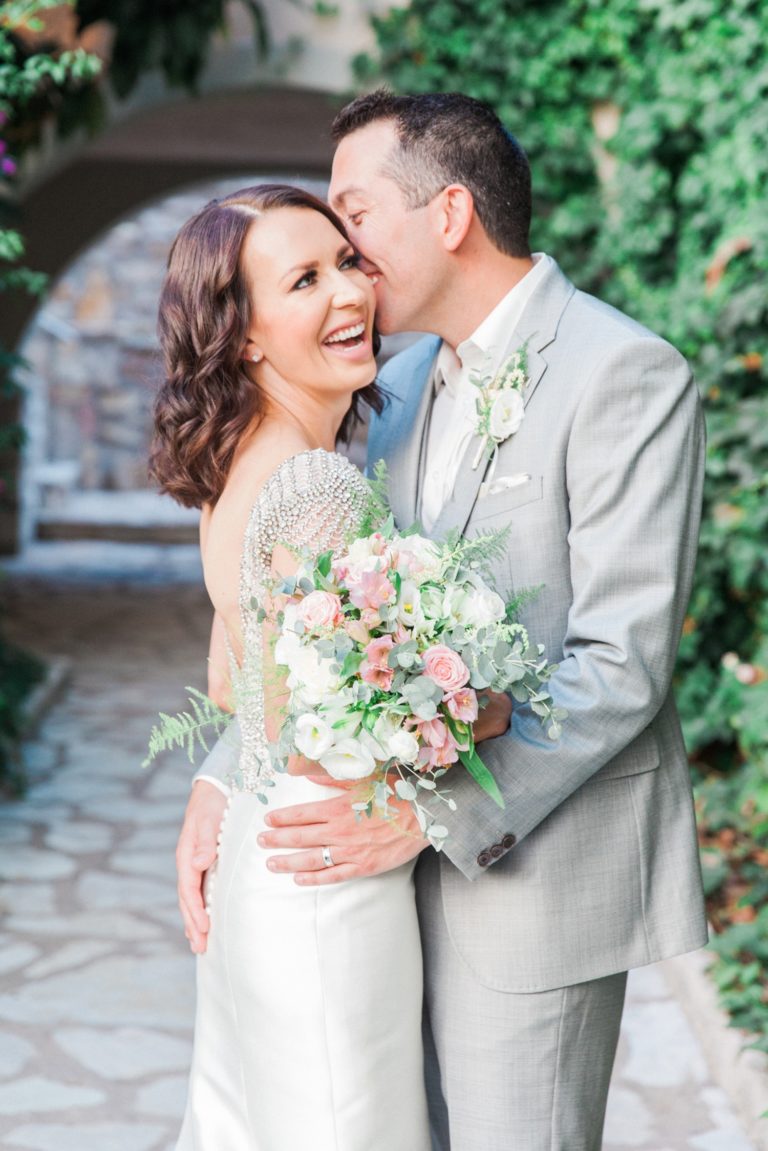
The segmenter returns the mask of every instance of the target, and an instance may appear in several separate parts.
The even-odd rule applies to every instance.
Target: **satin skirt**
[[[288,875],[273,874],[266,867],[267,852],[255,841],[269,809],[338,794],[338,790],[314,785],[307,778],[279,775],[267,808],[252,793],[234,792],[224,819],[218,861],[205,880],[211,920],[207,952],[197,959],[197,1002],[194,1049],[187,1105],[177,1151],[430,1151],[421,1037],[422,963],[411,863],[386,874],[319,888],[302,888]]]

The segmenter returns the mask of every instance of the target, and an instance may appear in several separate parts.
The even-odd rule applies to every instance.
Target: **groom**
[[[499,593],[540,588],[525,610],[525,622],[559,667],[550,684],[555,703],[569,711],[560,741],[550,742],[527,707],[515,708],[508,731],[483,743],[482,754],[505,796],[502,811],[458,768],[449,776],[457,811],[438,810],[449,834],[442,854],[380,821],[356,822],[346,797],[272,812],[266,846],[296,849],[275,859],[275,868],[306,884],[320,884],[388,870],[421,852],[415,876],[425,959],[427,1072],[435,1147],[446,1151],[598,1151],[628,969],[703,945],[706,934],[687,760],[669,685],[694,566],[703,468],[703,429],[697,394],[685,361],[672,347],[618,311],[574,289],[550,256],[529,253],[530,177],[526,156],[488,107],[461,95],[396,96],[380,91],[356,100],[337,115],[331,198],[376,285],[378,325],[383,333],[412,330],[436,333],[390,361],[381,377],[392,401],[370,429],[369,460],[387,460],[392,508],[401,527],[418,519],[433,536],[509,526],[509,549],[494,573]],[[178,853],[182,909],[193,949],[202,950],[207,923],[200,896],[201,871],[212,862],[223,797],[210,780],[234,768],[235,751],[221,740],[194,785]],[[494,475],[474,464],[478,442],[470,370],[493,371],[522,345],[528,350],[523,423],[500,444]],[[334,866],[324,867],[322,848],[329,846]]]

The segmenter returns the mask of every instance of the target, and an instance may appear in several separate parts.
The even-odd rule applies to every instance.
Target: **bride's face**
[[[243,247],[242,260],[251,293],[253,319],[245,352],[247,357],[257,354],[259,379],[267,388],[285,383],[315,391],[321,389],[343,397],[371,383],[377,373],[372,344],[374,292],[367,276],[359,269],[355,251],[327,218],[315,210],[289,207],[271,210],[251,226]]]

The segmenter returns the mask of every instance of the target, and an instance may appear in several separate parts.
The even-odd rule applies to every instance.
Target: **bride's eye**
[[[361,258],[359,254],[354,252],[344,256],[339,266],[341,270],[347,270],[357,268],[360,266]]]
[[[295,290],[310,286],[316,280],[316,274],[314,270],[310,270],[303,274],[293,285],[292,290]]]

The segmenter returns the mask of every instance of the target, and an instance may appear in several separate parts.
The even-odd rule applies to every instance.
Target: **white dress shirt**
[[[534,266],[503,298],[472,334],[454,349],[444,341],[436,357],[431,386],[435,392],[430,421],[419,517],[424,529],[430,532],[451,494],[458,469],[469,442],[475,432],[477,387],[468,379],[471,371],[494,375],[500,367],[512,335],[534,290],[553,261],[545,253],[533,253]]]

